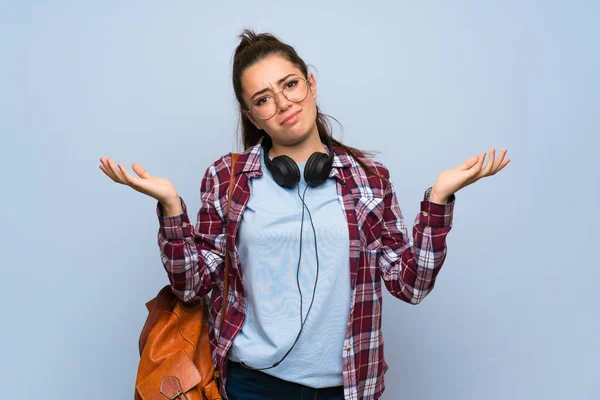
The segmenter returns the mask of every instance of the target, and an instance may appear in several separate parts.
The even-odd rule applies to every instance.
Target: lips
[[[298,111],[285,118],[281,123],[281,125],[290,124],[296,122],[297,118],[298,120],[297,116],[301,111],[302,110]]]

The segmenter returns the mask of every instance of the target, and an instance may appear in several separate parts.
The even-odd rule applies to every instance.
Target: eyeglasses
[[[258,118],[264,120],[270,119],[277,113],[278,103],[276,97],[280,92],[289,101],[297,103],[301,102],[308,96],[308,84],[306,80],[301,78],[292,78],[285,82],[282,90],[272,95],[264,95],[253,101],[249,110]]]

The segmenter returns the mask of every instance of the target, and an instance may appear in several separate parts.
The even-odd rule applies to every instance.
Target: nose
[[[279,91],[281,92],[275,94],[274,97],[276,101],[276,103],[278,107],[279,112],[282,112],[286,110],[291,106],[291,102],[284,96],[283,91]]]

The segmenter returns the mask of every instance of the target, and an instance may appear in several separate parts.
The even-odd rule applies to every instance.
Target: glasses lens
[[[298,78],[293,78],[284,84],[283,92],[286,98],[290,101],[295,102],[299,102],[303,101],[306,97],[308,93],[308,87],[306,81]]]
[[[268,119],[272,117],[276,113],[277,107],[276,103],[273,97],[269,95],[267,95],[259,98],[252,103],[252,112],[259,118],[264,119]]]
[[[302,102],[306,97],[308,93],[308,86],[306,81],[298,78],[292,78],[286,82],[283,86],[282,92],[286,99],[292,102]],[[265,95],[257,99],[252,103],[251,110],[259,119],[268,119],[274,116],[277,111],[277,104],[273,96],[269,95]]]

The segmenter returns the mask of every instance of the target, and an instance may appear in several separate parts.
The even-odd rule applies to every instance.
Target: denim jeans
[[[344,400],[344,393],[343,386],[332,387],[328,388],[316,389],[283,380],[264,373],[246,368],[238,363],[228,361],[227,383],[226,388],[227,395],[230,400],[316,400]]]

